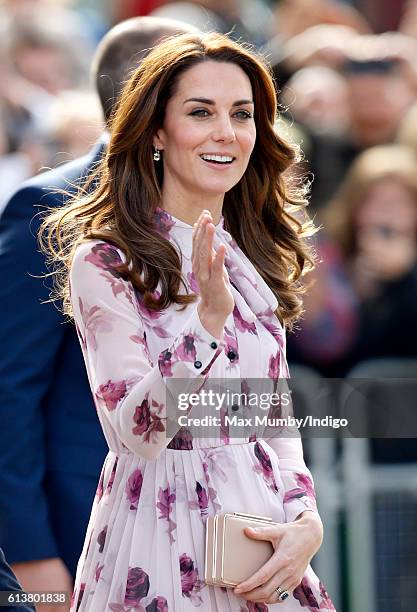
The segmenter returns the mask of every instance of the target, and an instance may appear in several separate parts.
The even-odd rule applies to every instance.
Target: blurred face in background
[[[411,190],[397,179],[391,178],[386,178],[372,186],[356,213],[355,218],[355,225],[359,231],[376,231],[386,235],[392,232],[398,232],[405,236],[413,236],[415,241],[417,234],[417,197]]]
[[[60,92],[66,89],[70,89],[72,85],[71,70],[69,62],[64,53],[60,48],[49,46],[42,47],[22,47],[15,53],[14,62],[19,74],[32,83],[45,90],[52,95],[56,95]]]
[[[404,76],[398,72],[393,70],[385,73],[352,73],[347,76],[348,96],[354,140],[361,146],[371,146],[389,142],[393,140],[405,113],[411,106],[415,98],[415,90]]]
[[[64,159],[63,155],[67,154],[68,158],[72,159],[86,154],[103,133],[104,125],[101,108],[97,96],[92,93],[75,90],[61,93],[54,101],[50,109],[50,117],[53,138],[60,154],[60,160]]]
[[[354,224],[356,228],[356,249],[357,275],[362,286],[360,290],[365,294],[374,281],[394,281],[406,275],[415,266],[417,257],[417,195],[403,183],[399,180],[394,178],[386,178],[372,186],[356,212],[354,219]]]
[[[0,0],[0,6],[5,8],[9,14],[20,17],[24,16],[29,13],[35,9],[39,8],[40,0]]]
[[[347,100],[347,90],[345,80],[336,71],[324,66],[310,66],[299,70],[289,79],[282,97],[283,103],[288,106],[296,119],[316,133],[344,134],[348,128],[349,119],[349,106]]]

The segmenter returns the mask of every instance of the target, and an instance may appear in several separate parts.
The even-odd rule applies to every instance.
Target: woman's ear
[[[158,130],[153,139],[153,146],[157,148],[159,151],[164,150],[164,145],[163,130],[161,129],[159,130]]]

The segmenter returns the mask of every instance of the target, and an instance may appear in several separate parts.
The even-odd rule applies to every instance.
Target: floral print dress
[[[304,463],[301,438],[251,434],[246,437],[235,437],[223,426],[210,438],[194,437],[186,427],[178,428],[174,436],[167,435],[166,391],[169,380],[180,379],[187,392],[200,390],[202,378],[271,379],[288,376],[284,332],[274,313],[277,306],[276,298],[225,229],[222,220],[216,227],[215,246],[223,242],[228,248],[226,262],[235,302],[234,312],[227,318],[222,341],[210,335],[200,323],[196,302],[181,310],[176,304],[161,312],[150,311],[132,285],[121,277],[116,268],[124,259],[123,253],[111,244],[96,240],[81,243],[75,254],[70,275],[71,295],[75,321],[99,418],[109,449],[99,481],[83,550],[79,561],[71,610],[83,612],[189,612],[193,610],[228,612],[265,612],[279,608],[282,612],[331,611],[334,607],[322,583],[309,565],[300,584],[285,602],[277,604],[251,603],[229,589],[210,586],[204,583],[205,523],[208,516],[220,512],[237,511],[270,517],[280,523],[292,521],[304,510],[317,512],[312,476]],[[198,292],[191,265],[192,227],[158,208],[154,221],[160,233],[171,241],[181,253],[183,276],[191,291]]]

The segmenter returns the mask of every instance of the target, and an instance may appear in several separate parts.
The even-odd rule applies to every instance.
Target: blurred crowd
[[[278,58],[274,68],[280,88],[284,114],[293,126],[306,158],[305,169],[313,174],[311,210],[322,229],[316,237],[316,247],[319,264],[314,274],[315,281],[307,295],[305,320],[289,341],[289,359],[314,367],[326,376],[344,376],[359,362],[377,357],[416,357],[417,327],[414,316],[417,304],[416,247],[417,228],[416,153],[417,30],[416,26],[417,2],[395,3],[396,18],[393,22],[393,3],[386,3],[386,28],[396,26],[395,30],[383,31],[384,2],[363,2],[362,11],[342,3],[297,1],[293,3],[280,3],[283,9],[288,5],[285,23],[292,25],[291,33],[278,34],[266,47]],[[323,11],[314,24],[306,6],[323,5]],[[299,15],[305,15],[305,30],[294,17],[296,5],[300,5]],[[373,22],[371,4],[379,5],[378,23]]]
[[[135,15],[155,15],[183,20],[206,30],[216,29],[255,45],[266,57],[274,70],[282,111],[277,127],[302,147],[305,159],[299,171],[312,180],[310,211],[322,229],[315,238],[319,264],[306,297],[306,315],[288,341],[291,361],[311,366],[328,376],[343,376],[360,360],[384,356],[417,356],[417,325],[413,319],[417,298],[417,187],[415,153],[417,146],[417,1],[353,0],[195,0],[191,3],[157,0],[124,0],[101,2],[97,0],[1,0],[0,5],[0,212],[12,192],[24,179],[86,153],[104,130],[102,112],[89,78],[91,56],[102,35],[117,22]]]

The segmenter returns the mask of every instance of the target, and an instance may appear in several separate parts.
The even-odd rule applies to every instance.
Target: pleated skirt
[[[242,512],[271,517],[276,522],[285,522],[278,457],[271,447],[262,441],[185,450],[166,449],[156,460],[146,460],[127,451],[119,453],[109,452],[104,464],[92,510],[83,550],[78,566],[71,611],[90,612],[189,612],[193,610],[227,612],[265,612],[278,609],[284,612],[318,610],[330,612],[334,607],[321,582],[309,565],[300,588],[283,603],[273,604],[252,603],[234,594],[233,590],[207,585],[204,581],[205,543],[205,524],[208,516],[220,512]],[[255,444],[261,444],[272,465],[272,473],[261,469],[255,451]]]

